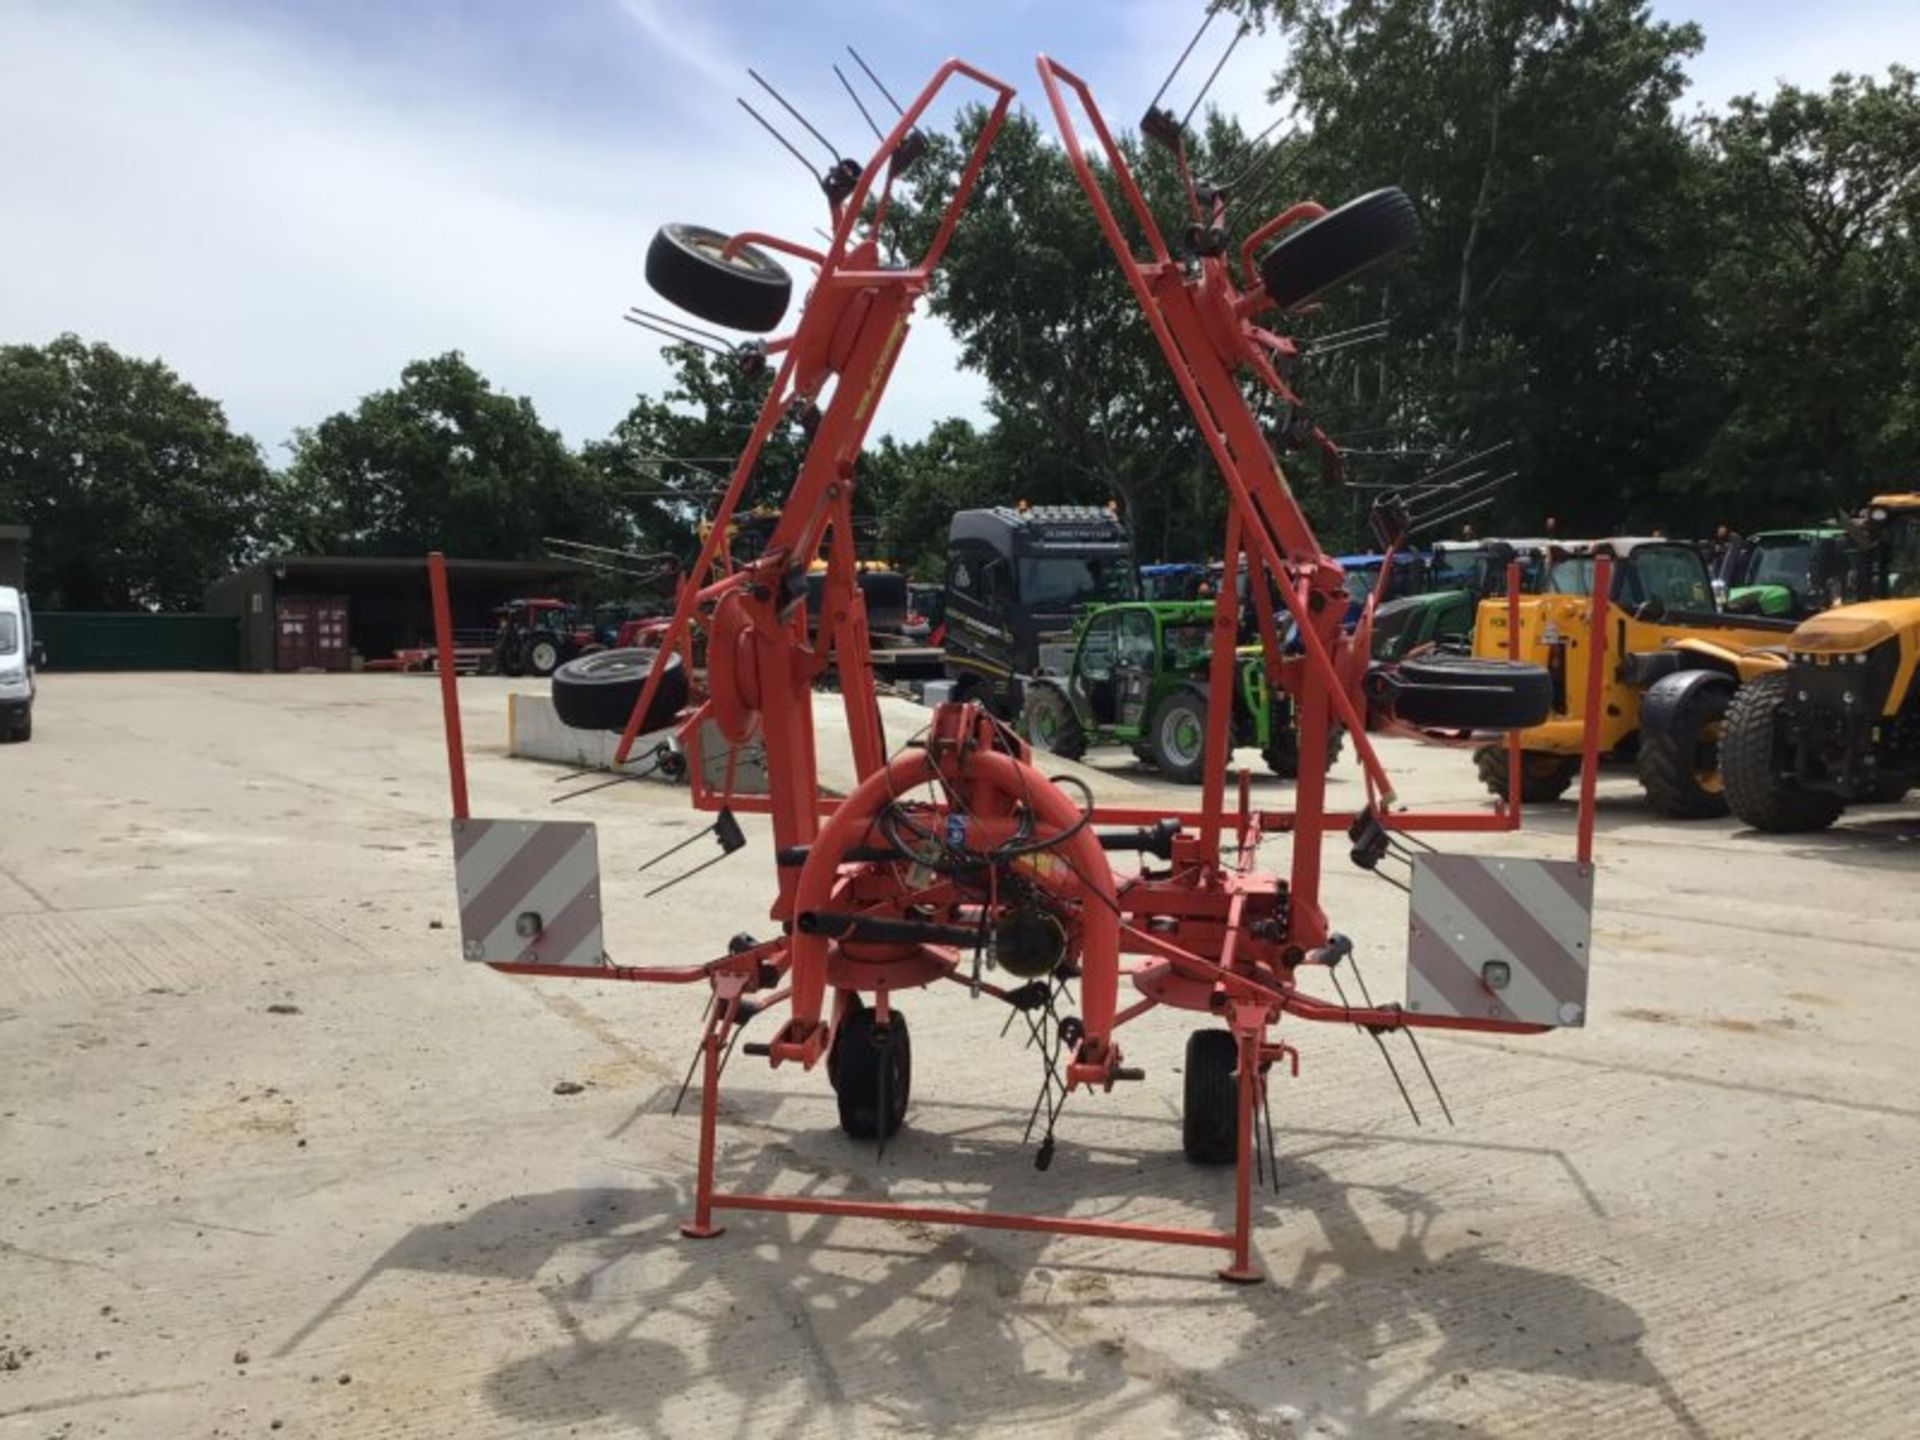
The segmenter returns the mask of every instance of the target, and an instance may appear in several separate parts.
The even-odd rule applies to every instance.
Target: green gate
[[[33,619],[35,639],[45,648],[49,672],[88,670],[230,670],[238,668],[238,623],[236,617],[198,614],[169,614],[105,612],[36,612]]]

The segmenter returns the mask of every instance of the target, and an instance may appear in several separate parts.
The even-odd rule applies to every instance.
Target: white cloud
[[[458,347],[503,389],[532,396],[545,418],[576,440],[603,433],[625,412],[636,389],[658,389],[665,377],[652,340],[617,319],[627,303],[651,304],[639,267],[654,227],[672,218],[807,237],[826,211],[794,166],[737,111],[703,126],[636,123],[603,140],[536,126],[479,96],[381,86],[260,32],[142,8],[12,7],[0,19],[0,169],[6,188],[0,239],[0,339],[37,342],[65,329],[169,362],[267,446],[394,380],[405,361]],[[922,323],[879,420],[910,436],[946,413],[978,413],[982,387],[954,374],[952,342],[937,325]],[[737,86],[699,31],[677,23],[678,35],[661,60]],[[634,0],[643,35],[667,30]]]

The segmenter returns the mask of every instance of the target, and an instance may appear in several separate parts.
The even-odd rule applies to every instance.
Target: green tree
[[[1010,503],[1018,497],[996,455],[995,433],[981,434],[967,419],[951,418],[937,423],[922,440],[903,443],[888,435],[866,451],[859,467],[857,496],[870,505],[877,520],[877,555],[920,579],[935,581],[944,579],[946,538],[955,510]]]
[[[718,357],[691,345],[666,347],[674,375],[673,386],[657,399],[642,394],[606,440],[588,442],[581,455],[631,534],[631,542],[647,550],[671,551],[690,564],[699,549],[698,526],[715,511],[739,456],[752,431],[771,384],[771,372]],[[778,506],[791,487],[805,443],[797,425],[783,421],[768,440],[740,509]]]
[[[253,440],[231,433],[220,405],[197,392],[160,361],[135,359],[66,333],[46,346],[0,346],[0,521],[32,526],[29,588],[34,601],[47,609],[196,609],[206,585],[250,556],[270,475]]]
[[[1550,513],[1586,529],[1674,520],[1666,476],[1699,445],[1707,413],[1694,360],[1705,331],[1694,283],[1708,252],[1706,225],[1694,199],[1696,156],[1672,113],[1686,82],[1680,63],[1702,43],[1698,27],[1655,22],[1642,0],[1270,0],[1249,7],[1276,24],[1289,46],[1277,86],[1312,129],[1301,172],[1305,188],[1329,204],[1383,184],[1400,184],[1419,204],[1426,233],[1420,250],[1376,288],[1400,383],[1369,383],[1367,352],[1332,358],[1315,381],[1319,394],[1345,399],[1333,433],[1380,435],[1445,452],[1507,440],[1520,477],[1492,519],[1532,528]]]
[[[1716,422],[1685,477],[1719,516],[1749,526],[1856,506],[1871,488],[1912,479],[1920,458],[1920,96],[1913,71],[1894,66],[1884,81],[1841,74],[1824,93],[1783,86],[1767,101],[1743,96],[1699,127],[1706,177],[1701,198],[1713,225],[1713,242],[1701,289],[1712,323],[1701,363]]]
[[[297,432],[274,512],[278,538],[292,548],[344,555],[416,555],[435,548],[469,558],[528,558],[544,554],[543,536],[600,542],[623,540],[599,473],[571,451],[558,433],[541,424],[531,400],[499,394],[458,352],[407,364],[397,387],[366,396],[355,408]]]

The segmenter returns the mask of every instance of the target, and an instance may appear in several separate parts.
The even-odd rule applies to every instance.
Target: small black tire
[[[1169,779],[1181,784],[1197,784],[1203,780],[1206,763],[1207,700],[1199,690],[1183,687],[1164,698],[1151,717],[1147,741],[1155,767]]]
[[[1579,775],[1579,759],[1541,751],[1524,751],[1522,757],[1521,800],[1523,804],[1544,804],[1560,799]],[[1484,746],[1473,752],[1476,770],[1482,782],[1491,793],[1503,801],[1508,800],[1509,780],[1508,752],[1505,746]]]
[[[1386,187],[1355,198],[1327,214],[1284,235],[1260,260],[1262,284],[1270,300],[1281,309],[1294,309],[1338,285],[1354,280],[1418,244],[1422,228],[1411,200],[1397,187]]]
[[[527,640],[521,648],[521,656],[526,672],[532,676],[544,678],[553,674],[563,661],[560,643],[549,635],[535,635]]]
[[[911,1089],[911,1044],[906,1018],[898,1009],[891,1010],[886,1046],[878,1045],[874,1011],[856,1002],[836,1028],[827,1058],[827,1074],[836,1095],[841,1130],[855,1140],[892,1138],[902,1127]],[[888,1067],[885,1115],[881,1115],[879,1090],[882,1066]]]
[[[1720,752],[1721,773],[1728,803],[1735,817],[1755,829],[1778,834],[1819,831],[1832,825],[1845,810],[1840,796],[1803,786],[1786,775],[1780,732],[1780,713],[1788,697],[1790,677],[1782,672],[1760,676],[1739,687],[1728,707]]]
[[[1271,773],[1282,779],[1297,780],[1299,773],[1299,747],[1298,730],[1287,713],[1277,711],[1270,720],[1269,741],[1261,753]],[[1344,751],[1345,728],[1336,722],[1330,726],[1330,739],[1326,749],[1324,770],[1330,771]]]
[[[1665,676],[1648,688],[1641,701],[1640,742],[1636,760],[1638,778],[1653,810],[1671,819],[1704,819],[1724,817],[1729,811],[1720,769],[1720,752],[1725,716],[1737,689],[1736,679],[1716,671],[1692,670]]]
[[[1237,1159],[1239,1106],[1238,1099],[1238,1045],[1231,1032],[1217,1027],[1192,1031],[1186,1046],[1183,1081],[1182,1148],[1188,1159],[1199,1164],[1215,1165],[1234,1163]]]
[[[556,714],[563,724],[576,729],[622,733],[652,669],[663,662],[666,668],[653,701],[639,727],[642,734],[668,725],[689,700],[687,680],[679,652],[668,652],[662,662],[660,650],[650,647],[627,647],[581,656],[562,664],[552,675],[551,694]]]
[[[647,251],[645,273],[648,284],[666,300],[710,323],[755,334],[776,329],[789,307],[792,289],[791,277],[781,265],[755,246],[745,246],[729,260],[720,256],[729,236],[702,226],[668,223],[657,232]]]
[[[1030,744],[1067,760],[1077,761],[1084,756],[1088,748],[1087,734],[1065,691],[1056,684],[1035,682],[1026,685],[1019,729]]]
[[[1403,660],[1398,666],[1377,668],[1369,677],[1384,708],[1397,720],[1425,729],[1495,732],[1529,728],[1546,720],[1552,709],[1552,682],[1546,668],[1529,663],[1434,654]]]

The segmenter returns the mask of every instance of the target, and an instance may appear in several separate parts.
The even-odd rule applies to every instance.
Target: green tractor
[[[1822,540],[1838,543],[1845,539],[1845,532],[1835,527],[1760,532],[1731,546],[1721,565],[1718,578],[1725,592],[1724,609],[1731,613],[1802,619],[1824,608],[1829,598],[1813,579],[1815,551]]]
[[[1508,564],[1518,558],[1522,566],[1522,592],[1535,589],[1549,541],[1530,540],[1490,540],[1468,544],[1450,542],[1435,546],[1428,570],[1430,590],[1386,601],[1375,609],[1370,645],[1371,660],[1394,664],[1417,652],[1432,648],[1470,653],[1478,602],[1506,594]]]
[[[1172,780],[1194,784],[1203,780],[1209,696],[1207,686],[1214,620],[1211,601],[1122,603],[1092,610],[1079,623],[1066,673],[1035,676],[1024,683],[1021,728],[1031,744],[1069,759],[1080,759],[1090,748],[1125,745]],[[1289,779],[1298,775],[1298,742],[1289,699],[1271,689],[1259,646],[1240,648],[1231,733],[1234,746],[1258,746],[1273,773]],[[1325,761],[1330,765],[1341,744],[1337,731]]]

